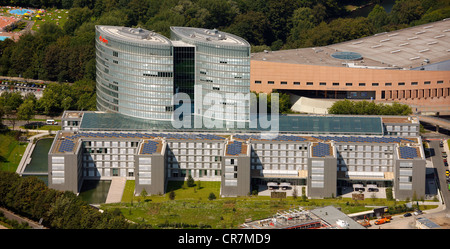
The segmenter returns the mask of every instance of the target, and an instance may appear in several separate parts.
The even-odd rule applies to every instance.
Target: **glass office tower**
[[[150,31],[139,28],[132,28],[108,26],[96,26],[96,45],[97,73],[96,77],[97,85],[97,109],[102,111],[117,112],[129,116],[140,118],[156,120],[171,120],[173,115],[173,106],[172,99],[174,90],[173,85],[173,50],[171,41],[165,37]]]
[[[249,102],[250,82],[250,46],[248,42],[241,38],[215,29],[211,30],[207,29],[186,27],[171,27],[171,41],[178,41],[195,46],[195,70],[194,105],[195,114],[202,116],[231,121],[249,121]]]
[[[174,120],[174,110],[180,106],[180,99],[185,104],[191,104],[190,112],[199,117],[209,117],[216,120],[249,122],[250,62],[250,46],[248,42],[239,37],[216,30],[182,27],[171,27],[171,40],[163,36],[144,29],[108,26],[96,26],[97,76],[97,108],[102,111],[115,112],[134,117],[155,120]],[[186,93],[189,98],[183,97],[179,99],[174,98],[175,93]]]

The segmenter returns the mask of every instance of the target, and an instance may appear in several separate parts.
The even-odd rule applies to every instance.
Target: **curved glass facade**
[[[220,119],[235,121],[249,121],[249,116],[250,69],[250,46],[247,41],[239,37],[226,33],[215,30],[211,30],[198,28],[176,27],[171,27],[171,39],[193,45],[196,47],[195,59],[196,63],[195,68],[195,114]]]
[[[97,109],[102,111],[117,112],[130,116],[147,119],[162,120],[171,120],[173,113],[172,103],[173,91],[173,49],[170,40],[162,36],[146,30],[107,26],[96,26],[96,47],[97,73],[96,77],[97,85]]]
[[[150,31],[137,28],[132,28],[108,26],[96,26],[97,106],[98,111],[115,112],[134,117],[155,120],[174,120],[174,105],[174,94],[181,92],[188,94],[194,104],[192,110],[196,115],[215,119],[231,121],[249,121],[250,99],[250,45],[242,38],[226,33],[208,29],[177,27],[171,27],[172,40]]]

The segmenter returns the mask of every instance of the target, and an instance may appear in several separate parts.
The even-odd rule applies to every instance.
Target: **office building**
[[[292,125],[282,127],[283,131],[275,137],[263,138],[258,131],[250,130],[221,131],[182,129],[176,130],[155,124],[157,128],[142,127],[138,120],[127,120],[119,126],[114,125],[115,120],[121,120],[125,116],[116,113],[84,112],[73,112],[65,111],[62,122],[63,129],[58,132],[49,153],[49,187],[62,190],[80,191],[83,180],[92,179],[110,180],[114,177],[123,177],[136,182],[136,195],[145,188],[148,194],[160,194],[166,191],[167,181],[185,180],[190,174],[195,180],[208,181],[221,181],[221,196],[244,196],[261,186],[266,186],[272,182],[306,187],[307,196],[313,198],[323,198],[337,196],[339,187],[350,187],[357,183],[365,186],[369,184],[381,187],[392,187],[395,198],[402,199],[425,195],[425,158],[421,138],[410,133],[398,133],[394,136],[387,131],[384,122],[388,119],[390,125],[399,126],[399,130],[419,130],[418,120],[410,117],[376,117],[354,116],[318,116],[300,115],[286,116],[283,122]],[[296,122],[300,122],[311,130],[299,131]],[[350,121],[354,126],[349,129],[343,124]]]
[[[97,110],[119,113],[132,117],[153,120],[174,120],[174,110],[182,103],[191,106],[187,109],[196,115],[225,120],[249,122],[250,62],[250,45],[242,38],[215,29],[211,30],[207,29],[182,27],[171,27],[171,39],[145,29],[110,26],[96,26],[97,92]],[[181,92],[187,95],[174,95]]]

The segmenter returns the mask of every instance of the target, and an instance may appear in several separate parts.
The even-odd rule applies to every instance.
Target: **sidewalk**
[[[112,180],[109,190],[107,198],[105,203],[116,203],[121,202],[122,197],[126,182],[126,178],[124,177],[113,177]]]

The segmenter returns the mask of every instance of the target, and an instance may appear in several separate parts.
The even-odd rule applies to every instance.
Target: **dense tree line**
[[[75,82],[75,89],[71,84],[51,85],[45,91],[42,100],[27,101],[23,98],[23,103],[27,102],[22,111],[24,120],[30,115],[29,108],[34,107],[35,112],[50,115],[58,115],[61,111],[69,109],[88,110],[95,110],[95,76],[96,72],[95,51],[95,25],[113,25],[146,28],[170,37],[170,26],[191,26],[209,28],[215,28],[241,36],[251,43],[253,51],[273,50],[326,45],[371,35],[379,32],[392,30],[439,20],[450,16],[450,2],[445,0],[397,0],[389,14],[379,4],[380,0],[216,0],[34,0],[0,0],[0,5],[40,8],[60,8],[69,9],[68,19],[62,27],[52,23],[44,23],[37,32],[22,35],[18,43],[8,39],[0,43],[0,75],[55,81],[63,83]],[[355,5],[370,4],[374,6],[368,16],[350,17],[350,12],[344,7],[350,4]],[[0,117],[17,113],[19,106],[13,109],[0,103]],[[283,114],[289,111],[281,110]]]
[[[377,104],[375,102],[363,100],[364,101],[351,101],[347,99],[343,100],[337,101],[328,109],[328,114],[340,114],[363,115],[408,115],[412,114],[412,110],[408,105],[395,102],[391,105],[389,104],[385,104],[381,103]]]
[[[142,226],[133,224],[126,221],[123,215],[118,211],[106,211],[101,213],[96,209],[88,205],[72,192],[68,191],[63,192],[48,188],[44,182],[35,177],[21,177],[15,173],[0,171],[0,206],[10,210],[31,220],[38,221],[42,218],[44,227],[59,229],[117,229],[142,228]]]
[[[47,84],[43,96],[39,99],[32,93],[28,93],[24,96],[19,92],[13,92],[5,91],[0,94],[0,128],[2,123],[5,125],[10,125],[14,127],[17,120],[21,120],[28,121],[34,118],[34,115],[39,114],[54,116],[58,115],[65,110],[85,110],[89,111],[96,110],[96,105],[95,82],[91,80],[78,80],[74,83],[53,83]],[[1,121],[5,119],[8,119],[9,124]]]
[[[377,4],[380,0],[230,0],[56,0],[0,0],[0,5],[41,8],[60,8],[69,9],[68,19],[63,27],[47,22],[34,34],[23,35],[17,43],[8,39],[0,43],[0,74],[4,75],[63,82],[74,82],[78,80],[95,80],[95,63],[94,26],[100,24],[140,27],[155,31],[170,37],[170,26],[191,26],[209,28],[215,28],[235,34],[248,40],[255,51],[284,49],[325,45],[371,35],[378,32],[393,30],[450,17],[450,2],[445,0],[397,0],[391,12],[387,13],[381,6],[376,5],[367,17],[363,16],[355,18],[350,17],[350,12],[344,7],[348,5]]]

